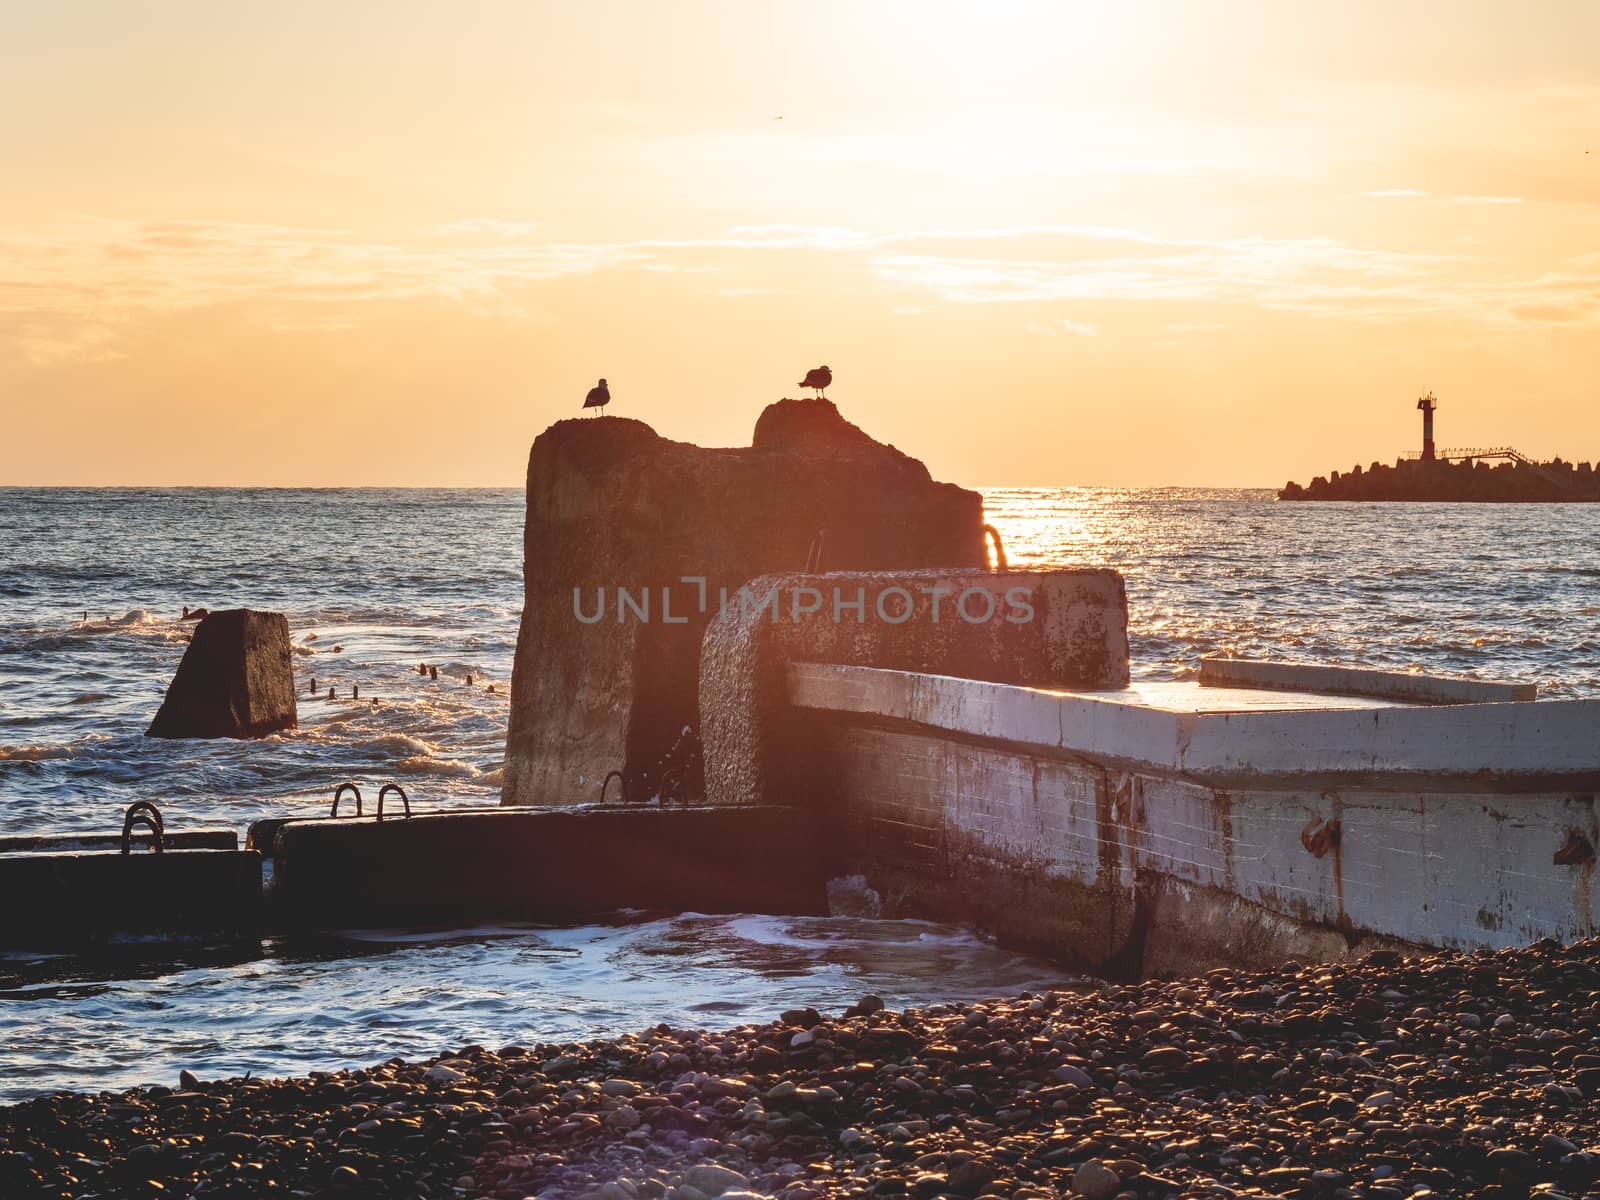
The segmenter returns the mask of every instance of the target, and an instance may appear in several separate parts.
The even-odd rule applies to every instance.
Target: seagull
[[[600,378],[597,386],[589,390],[586,396],[583,407],[586,410],[592,408],[599,409],[607,405],[611,399],[606,379]]]
[[[809,371],[798,386],[816,389],[818,396],[822,396],[827,386],[831,386],[832,378],[830,368],[825,365]]]

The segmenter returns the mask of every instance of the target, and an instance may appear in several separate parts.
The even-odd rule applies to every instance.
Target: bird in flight
[[[592,409],[601,409],[609,403],[611,397],[608,388],[606,379],[600,378],[597,386],[589,390],[586,396],[583,407],[585,410]]]
[[[832,377],[830,368],[825,365],[809,371],[798,386],[816,389],[818,396],[822,396],[826,388],[832,384]]]

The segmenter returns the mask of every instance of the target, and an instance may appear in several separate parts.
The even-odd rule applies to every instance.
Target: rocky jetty
[[[629,780],[647,778],[687,727],[696,725],[700,642],[707,624],[755,576],[808,569],[847,570],[981,567],[987,561],[979,494],[932,479],[923,463],[863,433],[825,400],[781,400],[761,413],[749,448],[709,449],[667,440],[640,421],[611,418],[561,421],[538,436],[529,455],[524,551],[525,603],[514,666],[502,802],[509,804],[568,804],[595,801],[606,773],[620,769]]]
[[[1512,1198],[1592,1195],[1600,1178],[1600,1053],[1592,1035],[1600,1016],[1600,941],[1565,947],[1547,941],[1525,950],[1407,957],[1389,951],[1358,962],[1253,973],[1219,970],[1196,979],[1122,986],[1085,982],[1081,989],[895,1012],[871,996],[835,1017],[797,1008],[766,1024],[713,1033],[668,1028],[583,1044],[463,1048],[439,1059],[282,1080],[179,1081],[180,1086],[90,1097],[64,1093],[0,1110],[0,1193],[10,1198],[101,1196],[537,1197],[541,1200],[812,1200],[873,1197],[1140,1200],[1147,1197]]]
[[[237,609],[209,613],[196,626],[163,702],[145,736],[164,738],[254,738],[296,727],[297,717],[289,628],[285,615],[277,613]]]
[[[1527,502],[1600,502],[1600,475],[1589,462],[1569,463],[1558,458],[1550,462],[1502,461],[1494,465],[1482,459],[1457,461],[1400,459],[1392,467],[1375,462],[1365,469],[1358,464],[1349,473],[1332,472],[1328,477],[1317,476],[1305,487],[1291,480],[1277,495],[1280,500]]]

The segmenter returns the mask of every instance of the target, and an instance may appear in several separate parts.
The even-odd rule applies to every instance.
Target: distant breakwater
[[[1589,461],[1573,463],[1557,458],[1543,464],[1519,459],[1491,463],[1481,458],[1464,458],[1457,461],[1402,459],[1390,466],[1375,462],[1365,469],[1358,464],[1350,472],[1315,477],[1307,486],[1291,481],[1278,493],[1279,500],[1459,502],[1505,503],[1510,502],[1600,502],[1600,474]]]

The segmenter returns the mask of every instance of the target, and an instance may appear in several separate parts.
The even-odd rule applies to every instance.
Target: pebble
[[[1091,1200],[1109,1200],[1121,1190],[1121,1180],[1117,1173],[1096,1159],[1089,1159],[1078,1166],[1072,1177],[1072,1187],[1075,1192]]]
[[[560,1200],[1054,1200],[1058,1197],[1263,1196],[1421,1200],[1437,1195],[1561,1198],[1600,1193],[1600,1147],[1592,1100],[1600,1091],[1600,941],[1488,953],[1382,957],[1261,972],[1219,970],[1188,980],[1105,985],[894,1012],[868,996],[833,1020],[803,1006],[770,1023],[719,1032],[657,1028],[582,1044],[462,1048],[430,1060],[276,1080],[216,1080],[96,1096],[56,1093],[0,1111],[0,1194],[5,1200],[88,1195],[396,1196]]]

